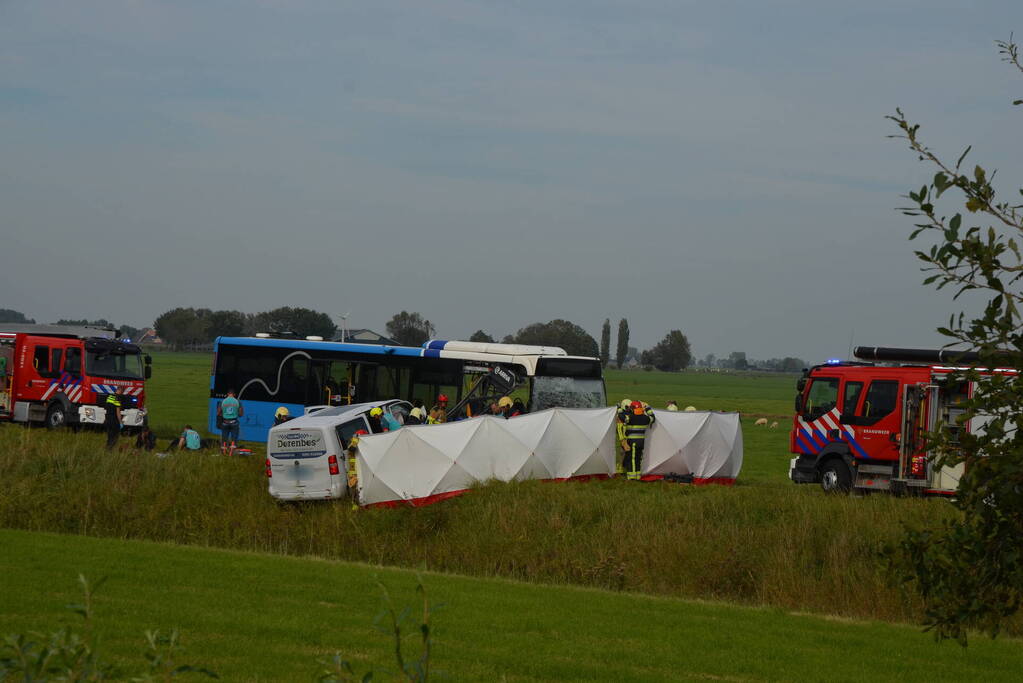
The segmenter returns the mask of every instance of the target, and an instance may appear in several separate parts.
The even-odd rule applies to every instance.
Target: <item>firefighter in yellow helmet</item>
[[[358,448],[359,438],[368,434],[366,430],[361,429],[356,431],[348,443],[347,456],[347,471],[349,491],[354,493],[357,483],[356,454]]]
[[[623,453],[622,458],[616,463],[616,473],[620,475],[625,474],[625,470],[624,461],[627,456],[628,449],[625,434],[625,422],[628,414],[631,409],[631,399],[625,398],[616,407],[616,431],[618,443],[621,445]]]
[[[641,476],[642,459],[647,431],[655,419],[652,412],[644,409],[644,404],[638,401],[633,401],[630,406],[632,412],[626,415],[624,423],[625,433],[625,439],[624,448],[626,452],[624,463],[628,480],[639,480]]]
[[[508,396],[505,396],[500,398],[497,404],[501,411],[501,413],[506,419],[509,418],[516,417],[522,414],[521,410],[515,406],[515,403],[512,398]]]

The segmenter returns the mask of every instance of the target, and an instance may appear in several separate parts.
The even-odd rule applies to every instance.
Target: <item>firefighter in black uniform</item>
[[[648,413],[641,402],[633,400],[630,405],[632,412],[624,416],[625,445],[625,466],[627,478],[631,480],[639,480],[641,475],[641,466],[646,434],[655,419],[652,412]]]
[[[112,450],[116,444],[119,437],[122,425],[122,419],[121,400],[120,395],[123,390],[119,386],[114,393],[108,394],[105,403],[105,425],[107,437],[106,450]]]

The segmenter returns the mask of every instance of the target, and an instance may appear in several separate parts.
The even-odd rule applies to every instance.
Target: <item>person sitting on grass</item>
[[[202,445],[202,441],[198,432],[193,429],[191,425],[186,425],[181,435],[178,440],[177,446],[178,450],[199,451]]]
[[[156,439],[155,435],[150,428],[146,423],[136,437],[134,448],[136,452],[141,450],[148,451],[153,451],[156,447]]]

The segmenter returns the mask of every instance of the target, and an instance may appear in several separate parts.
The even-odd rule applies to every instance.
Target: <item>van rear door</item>
[[[336,455],[333,440],[328,438],[321,427],[289,427],[285,423],[271,430],[268,442],[268,455],[272,475],[269,481],[270,494],[282,500],[304,499],[321,499],[335,497],[334,488],[328,460],[329,455]]]

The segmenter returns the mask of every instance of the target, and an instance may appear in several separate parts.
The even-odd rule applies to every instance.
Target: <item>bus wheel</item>
[[[851,490],[852,478],[849,468],[843,461],[837,458],[833,458],[825,463],[821,468],[820,479],[822,489],[827,493],[847,493]]]
[[[48,409],[45,420],[45,424],[48,429],[59,429],[67,425],[67,416],[64,406],[58,402],[54,402]]]

